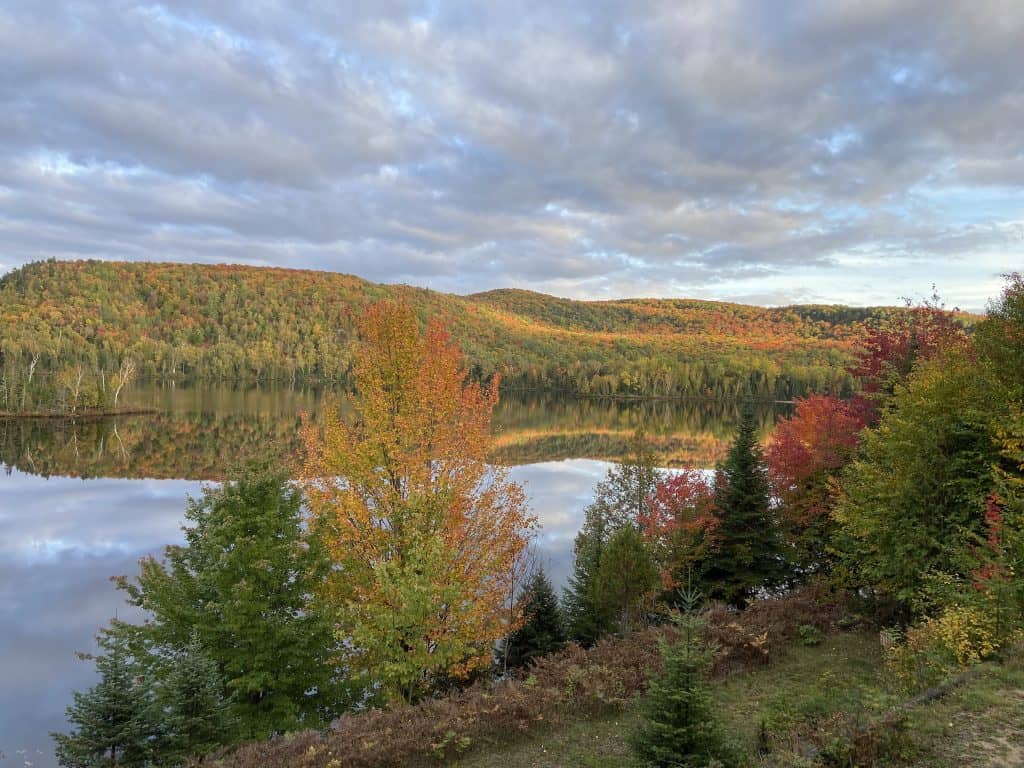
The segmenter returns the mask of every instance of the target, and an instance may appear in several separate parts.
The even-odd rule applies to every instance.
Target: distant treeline
[[[0,395],[6,398],[5,410],[25,409],[31,397],[60,406],[83,396],[82,383],[98,408],[111,398],[105,387],[129,359],[143,378],[250,381],[319,381],[349,384],[356,322],[368,303],[385,298],[401,298],[411,303],[422,320],[437,316],[457,339],[473,375],[483,380],[500,373],[505,388],[542,389],[601,396],[733,397],[749,393],[764,399],[786,399],[812,391],[851,393],[856,384],[846,369],[853,344],[867,326],[885,322],[901,309],[802,306],[768,309],[734,304],[684,300],[571,301],[518,290],[495,291],[463,297],[405,286],[380,285],[342,274],[251,267],[109,262],[46,262],[27,265],[0,278]]]

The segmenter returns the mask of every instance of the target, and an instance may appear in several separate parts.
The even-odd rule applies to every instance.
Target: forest
[[[423,326],[428,317],[440,319],[465,352],[470,373],[481,382],[500,374],[504,389],[541,389],[578,395],[735,398],[742,395],[783,400],[817,391],[849,395],[857,383],[847,370],[856,339],[868,328],[889,321],[903,309],[806,306],[772,308],[689,300],[572,301],[519,290],[500,290],[463,297],[408,286],[374,284],[350,275],[270,268],[91,261],[29,264],[0,277],[0,413],[116,411],[121,387],[136,378],[249,382],[328,382],[351,385],[356,322],[371,302],[391,298],[409,302]],[[977,318],[957,313],[958,322],[970,326]]]
[[[141,562],[137,576],[116,579],[128,602],[148,612],[143,624],[115,620],[101,632],[97,685],[74,696],[67,733],[55,734],[62,765],[176,766],[212,754],[231,768],[535,764],[507,760],[535,739],[573,728],[555,763],[641,766],[948,765],[1004,734],[1023,737],[1016,698],[1024,683],[1024,276],[1013,275],[971,334],[955,317],[931,305],[913,309],[861,336],[846,372],[860,385],[852,398],[824,392],[801,397],[767,441],[760,434],[751,395],[745,399],[739,424],[713,472],[690,466],[668,473],[647,432],[635,430],[627,453],[598,484],[575,542],[573,575],[560,598],[529,551],[538,530],[523,489],[487,460],[499,382],[473,381],[455,339],[435,317],[423,329],[410,302],[378,301],[361,317],[354,359],[354,415],[333,406],[297,425],[301,466],[294,484],[275,460],[250,459],[188,505],[185,543]],[[975,735],[943,725],[946,717],[963,719]]]

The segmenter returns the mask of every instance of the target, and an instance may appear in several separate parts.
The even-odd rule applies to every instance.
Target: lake
[[[66,728],[64,712],[74,690],[83,690],[94,682],[93,664],[78,660],[75,652],[95,650],[95,632],[113,617],[137,618],[110,581],[110,576],[135,573],[140,556],[159,553],[166,544],[180,542],[186,497],[198,494],[203,484],[221,479],[231,464],[246,457],[271,454],[283,462],[292,461],[298,446],[296,430],[304,413],[314,420],[325,407],[347,407],[344,401],[315,388],[194,386],[142,385],[126,395],[129,404],[158,409],[154,415],[121,417],[76,423],[44,421],[0,421],[0,620],[0,766],[55,766],[49,732]],[[530,394],[504,396],[495,413],[493,461],[509,466],[512,479],[523,484],[542,527],[537,543],[538,557],[557,586],[564,584],[572,565],[572,543],[595,486],[612,462],[622,455],[634,430],[642,425],[668,466],[712,466],[727,448],[740,414],[736,403],[582,400]],[[786,406],[763,406],[757,414],[765,434]]]

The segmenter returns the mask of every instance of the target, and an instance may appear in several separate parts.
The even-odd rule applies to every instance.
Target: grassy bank
[[[1024,657],[1020,651],[998,664],[983,665],[974,677],[941,698],[894,716],[904,698],[891,690],[885,679],[877,634],[860,632],[831,635],[814,648],[792,643],[768,666],[740,672],[715,681],[714,692],[725,728],[731,735],[744,765],[774,767],[823,765],[908,766],[915,768],[988,768],[1024,766]],[[634,705],[614,715],[579,719],[532,738],[469,753],[447,764],[460,768],[613,768],[634,766],[627,738],[639,721]]]

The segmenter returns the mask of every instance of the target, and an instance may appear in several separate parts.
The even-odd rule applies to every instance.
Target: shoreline
[[[57,421],[84,421],[123,416],[152,415],[160,413],[160,409],[149,407],[132,407],[98,411],[85,411],[76,413],[66,412],[8,412],[0,411],[0,420],[34,420]]]

